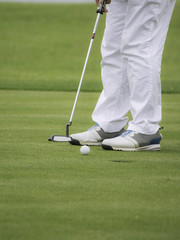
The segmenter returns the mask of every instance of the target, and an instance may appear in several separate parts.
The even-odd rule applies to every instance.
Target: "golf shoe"
[[[104,132],[104,130],[97,124],[95,125],[86,131],[84,132],[70,135],[71,139],[73,139],[69,142],[74,145],[87,145],[96,146],[101,145],[103,140],[105,139],[112,138],[118,136],[124,132],[125,132],[125,130],[124,128],[117,132],[110,133]]]
[[[156,151],[160,150],[160,142],[162,138],[162,135],[158,132],[152,135],[148,135],[142,134],[132,130],[127,130],[127,131],[123,133],[119,136],[114,138],[109,139],[105,139],[102,143],[102,147],[107,150],[127,151]]]

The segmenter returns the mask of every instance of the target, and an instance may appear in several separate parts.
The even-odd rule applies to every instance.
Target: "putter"
[[[101,4],[98,5],[96,13],[97,13],[97,16],[93,32],[92,36],[88,50],[83,69],[79,84],[75,99],[73,107],[70,118],[69,122],[66,126],[66,135],[54,135],[50,136],[49,141],[60,142],[69,142],[71,141],[71,137],[69,135],[69,129],[72,124],[72,122],[76,106],[80,91],[84,76],[87,65],[91,50],[92,46],[95,36],[96,32],[100,17],[104,12],[106,1],[107,0],[103,0]]]

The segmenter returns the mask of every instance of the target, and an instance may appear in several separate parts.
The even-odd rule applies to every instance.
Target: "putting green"
[[[13,91],[0,91],[0,126],[1,136],[0,201],[0,235],[3,240],[12,240],[26,239],[30,240],[49,239],[57,240],[61,239],[86,240],[94,239],[105,240],[111,239],[115,240],[124,239],[144,240],[157,239],[178,239],[180,233],[179,202],[179,184],[180,180],[179,173],[179,147],[180,141],[179,112],[178,103],[180,99],[180,95],[163,95],[163,131],[162,152],[149,152],[133,153],[106,151],[98,147],[91,147],[91,154],[85,157],[79,153],[80,148],[66,143],[54,143],[46,141],[51,134],[64,134],[65,126],[68,121],[74,99],[76,93],[63,92]],[[98,93],[81,93],[74,119],[71,132],[81,131],[91,126],[91,112],[98,97]]]

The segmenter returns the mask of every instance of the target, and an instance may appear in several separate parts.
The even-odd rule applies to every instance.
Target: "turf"
[[[46,141],[51,134],[65,134],[65,125],[68,121],[75,93],[65,92],[0,91],[0,107],[1,111],[0,118],[1,144],[0,193],[0,239],[7,240],[24,240],[55,239],[80,240],[84,239],[111,240],[128,239],[139,240],[161,240],[178,239],[180,232],[180,210],[179,199],[180,195],[179,186],[180,180],[179,169],[179,154],[180,134],[179,119],[180,115],[177,103],[180,101],[180,95],[163,95],[163,131],[162,152],[149,152],[133,153],[115,152],[102,150],[101,147],[91,147],[91,155],[85,156],[80,154],[79,147],[64,143],[54,143]],[[90,114],[98,97],[98,93],[81,93],[74,119],[71,132],[84,130],[91,125]]]
[[[78,4],[71,5],[67,4],[14,4],[0,3],[0,50],[1,54],[0,63],[0,89],[20,89],[43,90],[67,90],[69,91],[76,90],[80,77],[85,58],[90,41],[96,17],[96,8],[95,4]],[[84,89],[92,90],[96,91],[101,89],[100,72],[100,63],[101,59],[100,52],[100,45],[104,27],[105,15],[99,25],[96,37],[96,44],[93,45],[92,54],[88,64],[87,75],[90,81],[86,80],[86,84],[84,85]]]
[[[76,5],[56,4],[22,4],[0,3],[0,51],[1,55],[0,62],[0,89],[15,89],[38,90],[59,90],[71,91],[76,90],[80,77],[92,32],[96,17],[96,6],[93,4],[80,4]],[[180,59],[179,55],[180,49],[179,41],[180,35],[180,17],[179,13],[180,9],[180,1],[177,1],[170,27],[164,53],[162,68],[162,89],[163,93],[180,93],[179,76],[179,65]],[[100,79],[100,63],[101,59],[100,52],[100,45],[104,29],[105,16],[102,16],[98,29],[86,73],[84,82],[82,88],[85,91],[100,91],[102,87]]]

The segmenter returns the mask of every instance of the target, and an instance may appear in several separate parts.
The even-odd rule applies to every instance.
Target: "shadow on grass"
[[[119,163],[131,163],[135,161],[131,161],[121,160],[110,160],[110,162]]]

